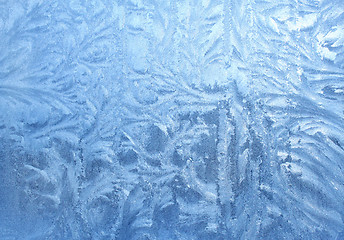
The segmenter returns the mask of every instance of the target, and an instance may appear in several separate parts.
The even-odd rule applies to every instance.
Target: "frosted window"
[[[83,239],[209,240],[246,239],[344,239],[344,5],[342,0],[125,0],[1,0],[0,5],[0,239],[49,239],[54,240]]]

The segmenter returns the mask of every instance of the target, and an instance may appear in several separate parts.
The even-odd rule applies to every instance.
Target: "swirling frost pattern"
[[[0,239],[186,239],[344,239],[344,6],[341,0],[177,0],[74,0],[70,1],[56,0],[2,0],[0,7]]]

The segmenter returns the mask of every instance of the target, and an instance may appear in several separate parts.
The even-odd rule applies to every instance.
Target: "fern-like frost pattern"
[[[344,239],[344,6],[341,0],[198,0],[113,0],[51,0],[7,0],[0,3],[0,239],[123,239],[170,240],[285,239]]]

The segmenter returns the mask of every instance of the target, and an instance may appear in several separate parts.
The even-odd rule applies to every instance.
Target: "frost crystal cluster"
[[[344,2],[340,0],[49,0],[0,0],[0,239],[41,240],[213,240],[344,239]]]

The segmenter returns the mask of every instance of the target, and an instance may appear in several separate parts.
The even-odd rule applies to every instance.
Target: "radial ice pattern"
[[[344,239],[344,4],[339,0],[201,0],[87,0],[81,1],[5,0],[0,3],[0,239],[147,239],[151,240],[182,239]]]

